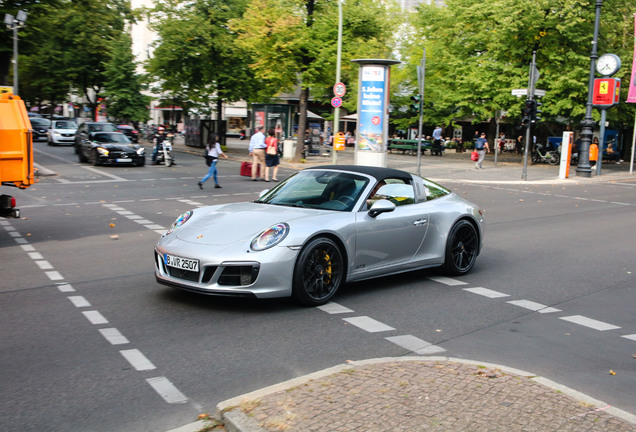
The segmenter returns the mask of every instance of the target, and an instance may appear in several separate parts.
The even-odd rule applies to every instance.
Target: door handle
[[[427,223],[427,219],[419,219],[415,221],[414,224],[415,225],[417,226],[426,224]]]

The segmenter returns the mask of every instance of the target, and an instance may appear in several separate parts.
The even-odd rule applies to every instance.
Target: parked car
[[[145,149],[137,144],[133,144],[123,133],[117,132],[91,132],[87,140],[82,142],[78,154],[80,162],[89,162],[96,166],[101,165],[130,164],[137,166],[145,166]]]
[[[129,125],[121,124],[122,125],[117,125],[118,130],[123,133],[134,143],[138,143],[139,137],[139,133],[136,129]]]
[[[52,122],[48,119],[40,117],[30,117],[30,120],[33,132],[33,141],[37,141],[43,138],[46,139],[47,137],[47,132]]]
[[[74,143],[75,153],[79,155],[79,150],[83,143],[88,142],[89,134],[95,132],[120,132],[115,125],[111,123],[101,122],[85,122],[80,124],[75,135]]]
[[[449,275],[464,275],[472,269],[482,248],[485,221],[480,208],[436,183],[400,170],[375,167],[341,165],[309,168],[294,174],[252,202],[222,204],[194,209],[182,214],[160,238],[155,248],[155,274],[158,282],[183,290],[210,295],[264,298],[293,296],[301,304],[312,306],[324,304],[346,283],[425,268],[439,267]]]
[[[29,118],[37,118],[35,117],[39,118],[44,117],[41,114],[33,112],[29,112],[28,115]]]
[[[64,144],[73,145],[78,126],[73,120],[52,120],[51,125],[47,132],[48,145],[54,146]]]

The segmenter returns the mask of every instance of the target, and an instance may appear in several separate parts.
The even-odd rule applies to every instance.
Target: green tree
[[[283,91],[300,88],[299,108],[298,143],[304,142],[307,108],[310,92],[319,100],[325,101],[331,98],[335,75],[338,16],[337,0],[252,0],[241,20],[235,21],[231,26],[240,33],[239,43],[255,55],[251,66],[262,84],[259,94],[261,98],[273,97]],[[354,0],[345,4],[343,11],[343,80],[355,84],[358,68],[348,61],[354,58],[365,57],[391,58],[396,20],[391,19],[396,16],[395,11],[382,2],[367,0]],[[302,154],[302,146],[298,144],[294,160],[299,161]],[[344,103],[346,107],[355,106],[355,96]],[[349,94],[355,94],[355,86],[351,84]]]
[[[159,34],[159,40],[148,63],[149,74],[156,80],[157,90],[166,95],[167,100],[182,106],[186,112],[210,113],[210,104],[216,103],[217,116],[221,115],[221,108],[224,101],[248,100],[254,92],[252,73],[246,60],[246,53],[234,44],[235,34],[228,26],[228,21],[241,15],[245,7],[244,0],[209,0],[179,1],[161,0],[155,2],[155,8],[150,12],[151,28]]]
[[[151,97],[142,94],[143,88],[141,78],[136,72],[136,64],[131,50],[132,42],[130,35],[124,32],[118,39],[114,40],[104,68],[104,83],[105,89],[103,93],[107,100],[107,106],[109,115],[126,122],[132,122],[136,125],[140,122],[145,122],[150,119],[148,108]]]
[[[422,5],[414,16],[415,38],[411,46],[410,65],[410,89],[416,88],[415,67],[421,58],[422,46],[427,50],[425,104],[425,118],[432,123],[442,122],[449,124],[458,117],[469,116],[476,121],[484,121],[493,117],[496,110],[508,110],[509,116],[518,117],[521,109],[521,101],[510,94],[513,88],[527,88],[529,66],[534,50],[537,54],[537,66],[542,74],[536,86],[547,91],[542,101],[544,116],[553,119],[563,117],[572,122],[580,121],[584,115],[588,91],[589,61],[594,22],[595,0],[539,0],[521,3],[515,0],[499,0],[488,2],[473,0],[447,0],[444,6]],[[603,29],[611,36],[610,28],[621,28],[614,36],[599,38],[599,49],[604,50],[616,49],[615,40],[625,36],[626,21],[624,17],[626,10],[634,10],[635,0],[628,0],[629,6],[624,8],[622,0],[606,0],[602,11]],[[633,33],[633,21],[629,22]]]

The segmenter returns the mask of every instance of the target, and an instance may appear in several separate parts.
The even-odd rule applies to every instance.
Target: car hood
[[[262,231],[279,222],[285,222],[289,223],[300,218],[308,218],[325,214],[335,214],[331,211],[287,207],[258,203],[247,202],[249,203],[236,203],[195,209],[192,219],[175,231],[176,238],[182,241],[199,244],[220,246],[233,244],[239,242],[249,242]]]

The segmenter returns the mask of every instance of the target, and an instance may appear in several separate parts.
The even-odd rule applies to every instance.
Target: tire
[[[296,263],[294,271],[292,294],[295,300],[306,306],[317,306],[327,303],[339,289],[344,279],[344,264],[342,254],[336,243],[327,238],[316,238],[307,244],[302,250]]]
[[[473,224],[467,220],[461,220],[454,225],[449,234],[446,247],[444,269],[447,274],[452,275],[463,275],[469,272],[475,264],[478,253],[479,245],[479,239],[477,231]]]
[[[93,160],[92,162],[93,166],[98,166],[99,164],[99,158],[97,150],[94,150],[92,154],[93,156]]]
[[[549,164],[552,165],[558,165],[560,161],[560,157],[558,153],[551,153],[550,155]]]
[[[84,154],[80,149],[77,153],[78,155],[79,162],[84,163],[88,162],[88,160]]]
[[[541,159],[537,151],[533,151],[531,156],[531,160],[533,164],[539,163],[539,162]]]

